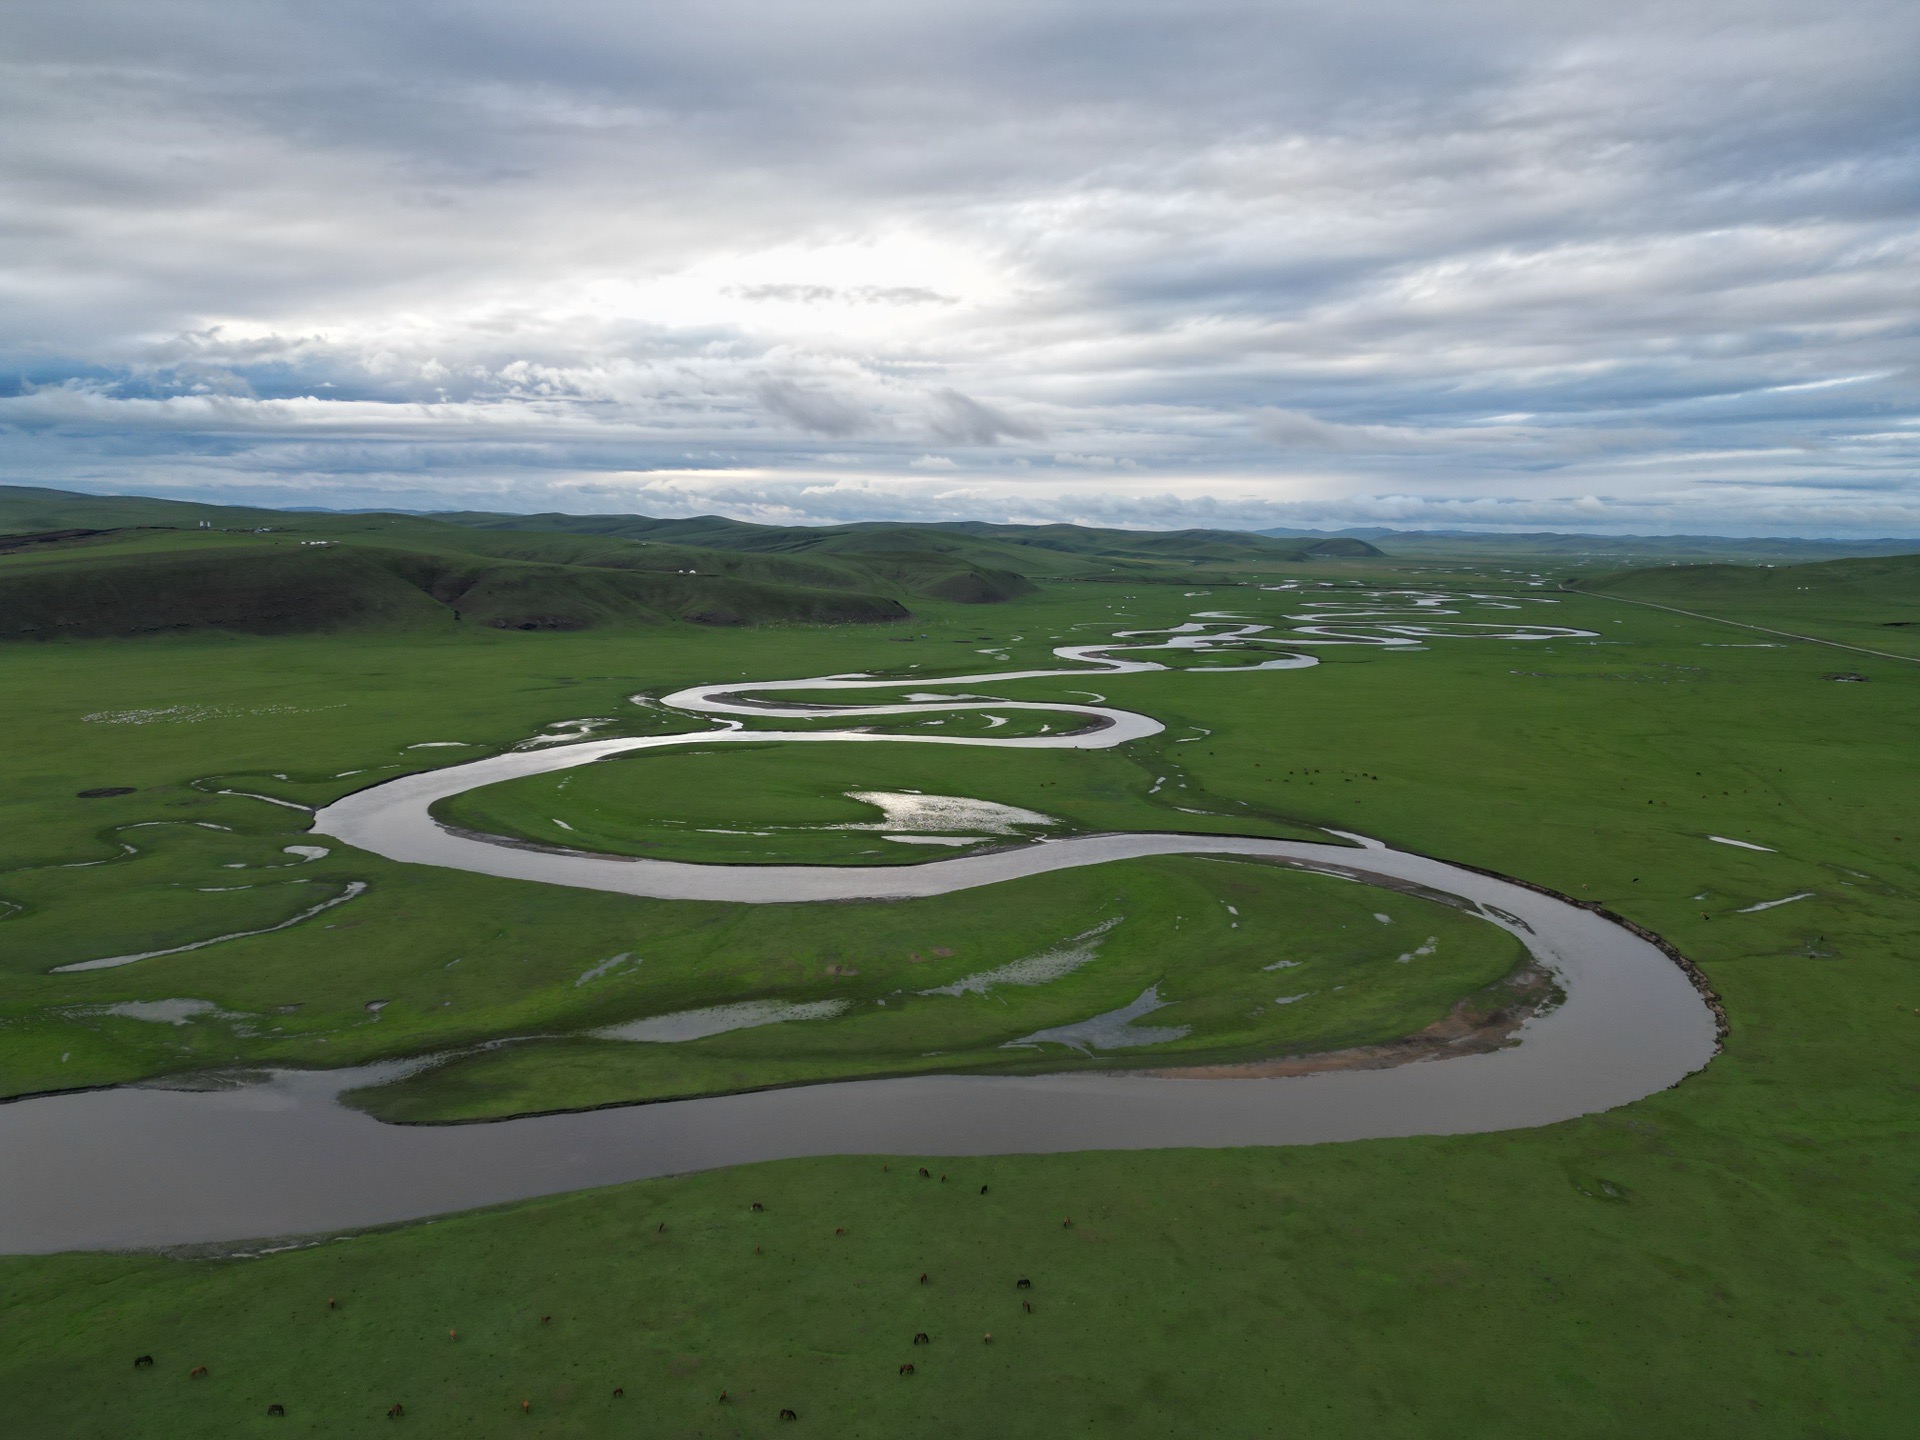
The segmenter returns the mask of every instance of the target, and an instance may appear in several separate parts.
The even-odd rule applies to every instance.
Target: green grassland
[[[550,844],[622,854],[726,863],[916,863],[929,857],[921,847],[884,841],[874,830],[834,828],[877,824],[875,807],[848,797],[851,790],[964,796],[1031,810],[1060,823],[1021,827],[1026,839],[1118,830],[1251,834],[1327,840],[1325,833],[1287,821],[1283,815],[1196,790],[1169,745],[1147,741],[1116,751],[982,750],[960,746],[857,743],[757,746],[739,743],[640,752],[569,772],[529,777],[464,793],[436,807],[442,819],[465,828]],[[916,737],[951,733],[949,727],[919,724],[901,732]],[[986,836],[972,850],[1011,843],[1011,837]],[[966,736],[1004,733],[967,727]]]
[[[605,989],[625,988],[626,1006],[662,1014],[737,999],[835,1000],[848,1008],[838,1016],[751,1028],[680,1043],[637,1043],[580,1033],[487,1050],[350,1097],[348,1102],[390,1121],[444,1121],[733,1091],[822,1079],[937,1072],[1002,1072],[1216,1063],[1307,1053],[1394,1039],[1440,1019],[1459,998],[1483,990],[1482,1011],[1497,1010],[1526,954],[1510,936],[1444,905],[1259,865],[1158,859],[1035,879],[934,900],[849,908],[825,926],[796,907],[769,907],[745,920],[734,915],[703,958],[652,977],[653,943]],[[1086,1054],[1060,1043],[1020,1045],[1025,1036],[1127,1006],[1151,985],[1165,1005],[1139,1023],[1189,1032],[1135,1049]],[[1038,985],[981,980],[1014,962],[1069,949],[1082,936],[1084,966]],[[1274,1004],[1282,994],[1308,997],[1307,1003]]]
[[[1593,588],[1621,598],[1736,619],[1746,624],[1799,633],[1848,645],[1920,657],[1920,555],[1849,559],[1794,566],[1685,565],[1626,572],[1588,582]],[[1835,652],[1836,663],[1846,658]]]
[[[1732,1023],[1724,1055],[1676,1088],[1615,1112],[1533,1131],[1266,1150],[1146,1152],[927,1162],[820,1158],[612,1187],[257,1257],[70,1256],[0,1260],[0,1392],[12,1433],[31,1436],[349,1434],[403,1401],[413,1431],[439,1435],[1622,1435],[1896,1436],[1920,1404],[1912,1195],[1919,1189],[1920,913],[1917,903],[1920,666],[1795,642],[1750,649],[1750,632],[1592,592],[1517,618],[1592,628],[1594,640],[1434,642],[1419,653],[1329,649],[1312,671],[1019,682],[1019,700],[1095,691],[1168,724],[1137,753],[1036,755],[1001,789],[1005,756],[879,745],[857,776],[832,744],[753,753],[772,812],[842,817],[847,777],[1022,803],[1090,828],[1169,828],[1168,793],[1266,834],[1328,824],[1598,901],[1669,937],[1710,976]],[[671,621],[552,634],[447,625],[268,638],[201,635],[7,647],[0,655],[14,769],[0,799],[0,946],[8,1007],[0,1052],[10,1093],[264,1056],[316,1064],[445,1048],[501,1034],[572,1033],[451,1066],[364,1102],[393,1115],[482,1114],[615,1097],[767,1083],[879,1061],[949,998],[978,1057],[1000,1049],[981,997],[915,997],[888,1034],[861,1013],[716,1037],[701,1049],[578,1039],[585,1028],[733,997],[883,999],[1054,945],[1122,909],[1128,914],[1050,1017],[1156,981],[1187,1010],[1197,1054],[1284,1050],[1404,1027],[1504,973],[1512,952],[1473,948],[1465,917],[1379,892],[1232,862],[1148,861],[905,906],[668,906],[395,865],[347,849],[292,867],[302,813],[206,785],[314,803],[378,775],[489,753],[573,716],[614,716],[637,733],[686,723],[623,699],[704,681],[860,671],[940,674],[1041,662],[1050,646],[1216,607],[1278,617],[1299,597],[1046,579],[993,609],[921,600],[907,625],[705,631]],[[595,765],[561,795],[508,786],[467,798],[504,828],[573,815],[600,826],[594,844],[638,846],[697,791],[744,806],[694,754]],[[1313,1037],[1232,1028],[1253,992],[1233,988],[1299,935],[1328,974],[1403,972]],[[291,929],[113,970],[50,977],[47,964],[270,922],[354,879],[367,894]],[[259,1018],[165,1026],[102,1015],[105,1004],[189,996]],[[1425,995],[1383,945],[1403,925],[1461,963]],[[1679,607],[1794,629],[1733,583]],[[1410,571],[1362,557],[1310,571],[1404,583]],[[582,972],[625,950],[644,962],[580,986]],[[226,875],[266,881],[259,890],[202,894]],[[134,794],[80,801],[77,790],[121,784]],[[1228,896],[1250,922],[1222,930]]]
[[[678,730],[698,721],[629,699],[721,676],[835,672],[879,647],[867,632],[836,628],[732,631],[722,664],[711,633],[668,627],[555,635],[495,631],[115,641],[8,649],[12,735],[37,758],[34,776],[10,787],[0,853],[7,984],[0,1007],[0,1092],[14,1096],[233,1064],[341,1065],[537,1035],[545,1040],[467,1059],[362,1101],[382,1113],[469,1117],[873,1073],[1081,1065],[1071,1050],[1001,1051],[1004,1040],[1127,1004],[1152,982],[1192,1010],[1213,992],[1219,1011],[1161,1054],[1214,1061],[1389,1040],[1438,1020],[1452,1001],[1506,974],[1519,958],[1504,934],[1437,909],[1348,958],[1335,946],[1313,961],[1345,968],[1322,984],[1276,988],[1255,1025],[1226,976],[1271,989],[1272,933],[1324,936],[1390,905],[1309,901],[1332,882],[1224,862],[1158,862],[1062,875],[915,904],[775,908],[659,903],[396,864],[331,843],[317,860],[286,851],[309,841],[306,810],[375,780],[500,749],[566,718],[611,717],[598,735]],[[609,778],[671,774],[690,819],[706,791],[720,820],[782,819],[784,805],[867,814],[840,793],[860,781],[933,782],[984,798],[1041,799],[1077,829],[1195,829],[1313,837],[1318,831],[1207,789],[1186,767],[1191,724],[1117,752],[997,752],[930,746],[743,746],[740,759],[669,752],[575,772],[583,793]],[[584,1032],[636,1018],[746,999],[850,1001],[864,1008],[842,1019],[664,1047],[593,1040]],[[930,989],[1046,949],[1107,917],[1118,892],[1140,897],[1100,965],[1056,987],[918,1000],[884,1017],[864,1009],[903,988]],[[998,648],[970,609],[922,617],[899,653],[927,653],[941,672],[984,647],[1037,663],[1083,602],[1070,590],[1025,604]],[[1191,910],[1184,965],[1211,954],[1195,925],[1224,926],[1223,900],[1180,899],[1252,883],[1293,916],[1274,933],[1247,925],[1193,974],[1158,973],[1166,933]],[[750,841],[770,859],[925,858],[862,832],[796,832]],[[202,948],[110,969],[54,975],[52,967],[215,941]],[[139,1019],[123,1007],[185,998],[207,1007],[178,1024]],[[740,858],[732,837],[663,830],[707,858]],[[1283,676],[1117,677],[1122,680],[1270,687]],[[1433,933],[1448,937],[1439,957],[1411,968],[1390,963]],[[645,963],[585,984],[582,974],[626,951]],[[1071,680],[1019,682],[1025,698],[1066,697]],[[365,893],[302,923],[276,927],[359,884]],[[581,814],[575,843],[619,845]],[[1318,987],[1315,1003],[1280,1010],[1272,999]]]

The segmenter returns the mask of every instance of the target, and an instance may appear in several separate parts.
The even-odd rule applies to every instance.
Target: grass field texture
[[[1033,756],[1033,774],[885,751],[890,782],[1027,804],[1086,828],[1167,828],[1167,783],[1252,827],[1333,825],[1598,901],[1663,934],[1698,961],[1728,1005],[1727,1051],[1680,1087],[1618,1111],[1536,1131],[1269,1150],[1153,1152],[949,1161],[812,1159],[615,1187],[254,1257],[64,1256],[0,1261],[0,1399],[22,1436],[352,1434],[402,1402],[413,1431],[441,1435],[1564,1435],[1897,1436],[1920,1403],[1915,1060],[1920,1059],[1916,665],[1805,645],[1583,592],[1532,618],[1595,630],[1591,641],[1437,640],[1418,653],[1335,648],[1312,671],[1029,682],[1016,699],[1091,688],[1169,725],[1142,756]],[[360,639],[189,640],[8,650],[10,734],[41,763],[7,787],[4,865],[8,1085],[19,1090],[156,1072],[202,1028],[117,1023],[67,1009],[191,994],[264,1015],[274,985],[302,1004],[279,1039],[206,1026],[196,1065],[243,1041],[304,1062],[406,1052],[559,1022],[577,1029],[627,1014],[575,980],[628,942],[603,898],[385,865],[348,850],[272,873],[261,893],[181,891],[296,859],[301,813],[219,788],[313,803],[365,781],[339,772],[486,752],[577,716],[674,724],[622,698],[698,681],[881,669],[1037,662],[1072,624],[1167,624],[1203,607],[1279,617],[1294,602],[1271,593],[1054,585],[1025,600],[878,629]],[[934,927],[1021,954],[1097,923],[1127,886],[1159,917],[1149,950],[1185,957],[1187,915],[1212,916],[1196,968],[1234,965],[1219,884],[1255,867],[1156,861],[1164,869],[1081,873],[1051,928],[979,891]],[[578,1103],[657,1083],[623,1058],[650,1047],[572,1041],[523,1073],[447,1072],[433,1108]],[[745,804],[694,767],[638,810],[646,759],[606,766],[576,810],[482,795],[499,824],[603,815],[597,844],[650,843],[689,794]],[[303,891],[367,880],[368,894],[309,926],[114,970],[48,977],[49,961],[281,918]],[[1366,935],[1377,892],[1261,874],[1263,917],[1311,929],[1328,958],[1342,923]],[[756,757],[773,811],[844,800],[834,745]],[[456,916],[498,947],[446,1007],[444,958],[421,947]],[[159,818],[215,822],[96,868],[35,868],[114,856],[121,826]],[[835,921],[785,924],[781,943],[824,964]],[[688,940],[682,989],[659,992],[662,1009],[700,1000],[698,943]],[[1491,952],[1450,978],[1455,995],[1496,976],[1512,956]],[[696,906],[648,916],[649,937],[701,928]],[[878,918],[862,952],[927,951]],[[911,962],[901,954],[846,981],[889,988]],[[134,723],[83,718],[174,707],[208,713]],[[1732,590],[1681,607],[1749,619]],[[565,1049],[615,1050],[622,1074]],[[134,794],[81,801],[75,791],[119,784]]]

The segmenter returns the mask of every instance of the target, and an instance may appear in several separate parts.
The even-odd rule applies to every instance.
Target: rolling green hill
[[[101,638],[202,630],[279,634],[370,626],[433,627],[470,623],[521,630],[572,630],[606,625],[684,622],[712,625],[904,622],[922,603],[979,605],[1018,599],[1047,579],[1207,582],[1316,558],[1378,554],[1356,540],[1283,541],[1226,531],[1136,532],[1053,526],[870,524],[776,528],[712,517],[667,521],[638,516],[511,515],[469,512],[433,516],[286,511],[0,486],[0,639]]]
[[[1492,563],[1557,563],[1616,568],[1682,563],[1691,564],[1717,563],[1743,565],[1808,563],[1839,558],[1895,555],[1920,549],[1920,540],[1888,537],[1852,540],[1818,538],[1691,535],[1604,535],[1575,532],[1476,532],[1456,530],[1394,530],[1377,527],[1358,527],[1335,534],[1276,527],[1258,533],[1290,540],[1351,537],[1384,545],[1395,557]]]
[[[482,532],[419,517],[281,512],[0,488],[0,639],[105,638],[203,630],[279,634],[370,626],[435,628],[464,622],[520,630],[573,630],[602,625],[683,622],[713,625],[888,622],[909,617],[900,590],[875,570],[608,540]]]
[[[525,516],[457,511],[437,518],[484,529],[549,530],[580,535],[604,535],[766,554],[945,557],[952,563],[999,569],[1032,578],[1108,574],[1118,565],[1135,575],[1169,563],[1227,565],[1291,563],[1310,558],[1379,556],[1381,552],[1366,541],[1347,537],[1282,539],[1241,531],[1191,530],[1165,532],[1112,530],[1061,524],[1035,526],[969,522],[945,522],[917,525],[877,522],[830,526],[765,526],[711,516],[682,519],[653,519],[641,516],[544,514]]]

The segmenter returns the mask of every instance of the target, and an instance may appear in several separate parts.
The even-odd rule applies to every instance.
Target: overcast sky
[[[284,504],[728,514],[748,519],[975,518],[1147,525],[1469,527],[1920,536],[1920,3],[1212,2],[705,0],[698,4],[20,0],[0,34],[0,478],[18,483]]]

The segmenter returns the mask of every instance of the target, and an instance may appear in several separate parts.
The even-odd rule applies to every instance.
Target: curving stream
[[[394,860],[654,898],[775,903],[936,895],[1064,868],[1170,854],[1252,857],[1372,883],[1452,893],[1519,938],[1565,988],[1564,1004],[1528,1022],[1512,1047],[1391,1068],[1265,1079],[1187,1079],[1108,1074],[877,1079],[457,1126],[388,1126],[337,1104],[339,1093],[400,1075],[417,1060],[341,1071],[281,1071],[203,1090],[125,1087],[0,1104],[0,1250],[22,1252],[224,1241],[368,1225],[626,1180],[755,1161],[823,1154],[959,1155],[1182,1146],[1270,1145],[1531,1127],[1621,1105],[1673,1084],[1706,1064],[1716,1049],[1716,1018],[1686,976],[1657,946],[1604,917],[1524,886],[1349,835],[1347,844],[1191,834],[1101,834],[902,866],[703,865],[560,851],[447,830],[430,817],[433,803],[472,788],[646,749],[735,741],[911,743],[1102,749],[1161,732],[1159,721],[1119,708],[918,693],[1039,678],[1140,673],[1166,667],[1121,653],[1288,647],[1249,664],[1188,671],[1196,684],[1226,684],[1233,673],[1314,665],[1299,645],[1366,644],[1410,649],[1440,638],[1557,639],[1591,633],[1562,627],[1445,621],[1459,597],[1399,590],[1311,605],[1284,638],[1242,617],[1212,612],[1173,630],[1121,632],[1113,642],[1054,650],[1070,667],[939,678],[849,676],[691,687],[660,703],[719,720],[719,728],[526,749],[380,783],[321,809],[313,830]],[[1073,719],[1074,730],[1005,739],[820,730],[745,730],[742,720],[923,714],[962,710],[1041,710]],[[764,696],[912,689],[915,699],[824,708]],[[1521,608],[1511,597],[1467,597],[1500,609]]]

